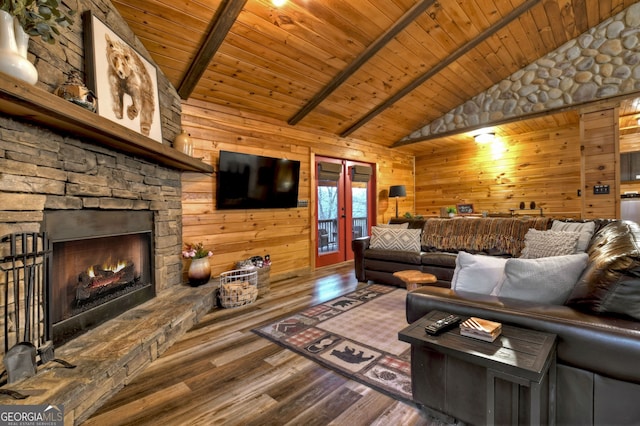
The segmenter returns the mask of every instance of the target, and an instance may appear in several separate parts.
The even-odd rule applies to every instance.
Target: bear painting
[[[113,40],[105,33],[106,45],[106,53],[108,65],[108,85],[111,95],[113,112],[118,120],[123,118],[125,100],[124,95],[129,95],[132,103],[127,106],[126,112],[128,119],[133,120],[140,115],[140,131],[144,136],[149,136],[154,116],[154,86],[148,71],[139,56],[132,48],[120,41]]]

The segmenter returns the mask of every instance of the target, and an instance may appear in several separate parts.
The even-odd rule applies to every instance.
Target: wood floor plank
[[[288,422],[278,424],[293,425],[320,426],[326,425],[332,421],[340,413],[358,401],[362,396],[345,386],[341,386],[321,400],[305,409],[303,412]]]
[[[382,415],[378,417],[375,421],[371,422],[371,426],[385,426],[393,424],[411,426],[423,426],[440,424],[437,422],[435,423],[429,420],[423,413],[411,410],[407,410],[407,405],[395,400],[385,411]]]
[[[141,398],[137,398],[126,404],[120,406],[102,414],[95,415],[83,423],[88,426],[97,425],[114,424],[111,423],[114,418],[125,417],[131,422],[135,422],[141,414],[146,412],[149,407],[187,397],[191,390],[183,383],[179,383],[173,386],[160,389],[156,392],[145,396]]]
[[[356,382],[351,382],[346,385],[355,392],[359,393],[362,397],[357,402],[346,409],[329,424],[333,426],[363,424],[371,424],[386,411],[390,404],[394,402],[394,399],[381,393],[377,392],[366,386]]]
[[[304,357],[260,337],[251,331],[278,318],[350,292],[365,285],[355,280],[352,262],[337,267],[320,269],[308,276],[291,278],[271,283],[271,292],[250,305],[232,309],[215,308],[122,390],[102,406],[85,424],[90,425],[226,425],[364,425],[436,425],[418,407],[399,402],[362,384],[351,380]]]
[[[308,410],[308,407],[319,407],[321,402],[335,391],[343,388],[347,379],[341,376],[333,374],[324,369],[314,367],[315,376],[314,380],[310,380],[312,376],[308,374],[298,374],[294,381],[290,381],[288,387],[280,386],[276,389],[268,390],[269,394],[280,401],[276,406],[256,417],[246,424],[247,426],[278,425],[288,424],[296,419]],[[304,421],[297,424],[307,424]]]
[[[206,411],[197,416],[191,416],[190,424],[197,425],[208,426],[214,424],[218,424],[232,426],[239,426],[248,424],[255,416],[256,411],[260,412],[265,411],[278,403],[267,395],[262,394],[257,396],[256,398],[244,400],[236,404],[229,406],[227,410],[220,410],[218,406],[213,406],[210,411]]]

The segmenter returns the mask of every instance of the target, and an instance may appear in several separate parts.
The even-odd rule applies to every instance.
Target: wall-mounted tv
[[[299,180],[300,162],[292,160],[225,151],[220,151],[217,179],[217,209],[251,209],[274,208],[288,208],[297,207]]]

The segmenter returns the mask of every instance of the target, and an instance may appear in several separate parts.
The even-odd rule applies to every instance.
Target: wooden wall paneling
[[[309,266],[312,270],[316,268],[316,247],[318,247],[317,233],[312,225],[316,223],[317,215],[317,209],[315,208],[317,200],[317,191],[313,189],[315,186],[317,171],[315,166],[316,162],[316,154],[311,151],[309,155],[310,157],[309,162],[310,166],[309,173],[311,191],[310,189],[309,206],[309,218],[308,218],[310,226],[309,239]]]
[[[501,146],[497,153],[491,144],[477,145],[472,139],[445,147],[433,148],[428,154],[416,156],[416,210],[418,214],[439,216],[440,208],[461,203],[472,203],[476,212],[509,213],[511,209],[518,209],[520,202],[524,202],[528,210],[531,201],[535,201],[537,208],[542,207],[545,213],[557,217],[580,217],[581,203],[576,191],[580,188],[580,147],[578,126],[573,124],[562,128],[553,127],[546,131],[531,132],[510,138],[499,138],[497,147]],[[530,214],[538,214],[537,209]],[[523,215],[529,212],[518,212]]]
[[[588,218],[619,218],[620,212],[619,196],[620,192],[619,185],[619,170],[617,166],[619,157],[618,114],[617,107],[596,111],[586,111],[581,114],[580,129],[582,144],[584,186],[583,190],[584,206],[583,217]],[[605,185],[610,185],[610,194],[593,194],[593,185]]]
[[[620,152],[623,153],[627,152],[640,151],[640,133],[634,133],[632,134],[621,135],[619,139],[620,148]]]
[[[417,214],[415,208],[415,197],[413,181],[414,181],[414,166],[413,161],[394,161],[389,164],[382,165],[379,169],[381,176],[390,176],[390,179],[386,179],[387,184],[378,186],[379,197],[386,193],[388,197],[388,190],[391,185],[405,185],[407,196],[398,198],[398,216],[403,217],[406,213]],[[387,223],[391,217],[395,217],[395,208],[396,204],[394,199],[388,199],[388,207],[377,220],[378,223]],[[406,182],[412,182],[408,186]]]
[[[386,149],[373,142],[344,138],[299,126],[288,126],[277,120],[193,99],[183,103],[182,124],[194,140],[195,156],[202,157],[216,168],[220,150],[236,151],[260,155],[291,158],[301,162],[301,175],[299,199],[309,201],[308,207],[288,209],[248,210],[215,210],[215,175],[184,173],[182,178],[183,238],[185,242],[202,242],[215,253],[211,260],[213,275],[233,268],[236,262],[254,255],[270,254],[273,262],[271,275],[276,279],[300,274],[312,268],[315,243],[314,220],[315,206],[313,158],[317,155],[348,159],[372,163],[376,165],[378,194],[392,185],[403,184],[407,186],[408,197],[400,200],[400,212],[413,211],[413,155]],[[377,222],[387,221],[395,212],[395,203],[388,203],[385,210],[378,210]]]

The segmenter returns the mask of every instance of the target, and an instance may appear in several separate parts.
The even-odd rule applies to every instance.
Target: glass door
[[[351,244],[352,239],[368,235],[371,224],[374,188],[371,165],[338,159],[318,157],[316,161],[317,178],[316,183],[317,245],[316,266],[325,266],[353,259]]]

